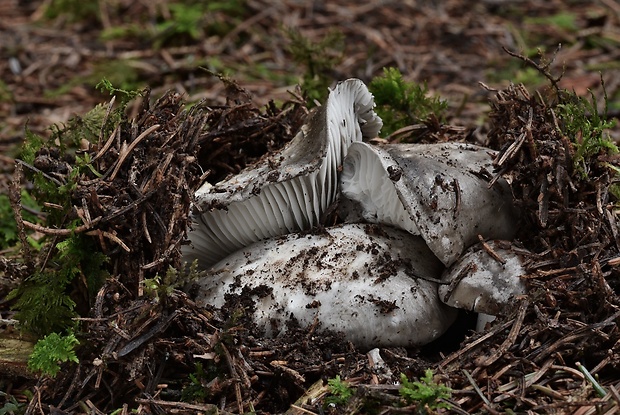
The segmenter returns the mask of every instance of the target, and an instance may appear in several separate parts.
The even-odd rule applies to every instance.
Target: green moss
[[[303,72],[301,86],[309,101],[309,106],[314,106],[314,101],[324,102],[328,94],[328,88],[331,84],[333,80],[332,69],[342,61],[344,52],[344,35],[339,30],[331,30],[322,38],[314,42],[302,34],[296,29],[292,28],[285,28],[285,34],[289,41],[288,49],[291,54],[294,61],[302,68]]]
[[[369,85],[369,89],[374,96],[377,107],[376,111],[384,123],[382,131],[384,135],[388,135],[399,129],[408,125],[426,122],[431,115],[437,117],[440,121],[444,119],[447,106],[447,102],[438,97],[430,96],[426,85],[405,81],[399,70],[395,68],[385,68],[383,75],[373,79]]]
[[[106,268],[107,257],[99,251],[93,238],[83,234],[65,233],[42,239],[44,260],[42,266],[37,266],[27,278],[9,295],[22,328],[38,335],[45,335],[54,332],[62,332],[74,326],[73,318],[77,317],[76,300],[85,305],[92,302],[96,294],[108,275]],[[29,193],[45,212],[44,226],[53,229],[74,229],[83,223],[73,212],[73,199],[78,180],[93,179],[101,175],[93,165],[88,154],[78,151],[83,141],[97,142],[101,133],[107,137],[122,118],[123,104],[107,115],[107,105],[98,105],[83,116],[73,118],[65,126],[52,126],[50,139],[45,139],[27,130],[25,139],[20,155],[26,166],[25,173],[32,186]],[[78,297],[78,292],[83,292],[82,297]]]
[[[140,71],[140,64],[131,59],[112,59],[110,60],[103,60],[95,62],[91,74],[75,76],[56,89],[52,89],[44,91],[46,98],[55,98],[66,94],[77,86],[83,85],[91,88],[104,78],[108,80],[113,84],[124,90],[134,90],[141,89],[146,85],[143,79],[143,75]]]
[[[207,368],[204,368],[202,363],[195,363],[195,368],[194,373],[189,374],[188,379],[188,384],[183,389],[181,393],[181,400],[185,402],[203,402],[207,401],[211,394],[205,386],[206,384],[214,379],[218,376],[218,371],[216,366],[211,363],[207,363]]]
[[[410,381],[405,374],[401,374],[401,387],[398,392],[404,399],[407,404],[418,403],[423,408],[427,408],[433,410],[442,408],[449,409],[450,405],[442,400],[451,398],[451,389],[444,385],[436,383],[433,379],[433,370],[427,369],[424,376],[418,381]],[[422,413],[426,413],[426,409],[422,409]]]
[[[172,3],[168,5],[171,14],[171,20],[167,20],[160,23],[156,26],[156,30],[157,36],[160,36],[160,40],[154,44],[160,47],[162,43],[176,36],[187,36],[192,39],[196,40],[204,36],[202,23],[206,9],[202,4],[196,4]]]
[[[599,114],[595,95],[592,92],[590,100],[585,97],[579,97],[572,93],[563,92],[564,98],[555,110],[559,123],[560,133],[568,137],[574,144],[575,150],[574,162],[577,169],[585,179],[589,176],[588,161],[600,154],[618,154],[618,148],[609,137],[608,130],[616,125],[616,120],[607,120],[607,98],[606,93],[603,115]]]
[[[530,67],[522,68],[517,70],[512,78],[504,78],[507,79],[512,79],[513,82],[517,84],[522,84],[530,88],[536,88],[545,84],[547,80],[540,72],[535,69]]]
[[[74,326],[73,319],[78,316],[75,311],[76,303],[70,294],[72,283],[78,279],[85,282],[92,301],[108,274],[105,270],[106,256],[97,251],[91,239],[81,235],[74,235],[63,241],[56,243],[51,249],[50,261],[51,265],[41,270],[37,270],[8,295],[8,299],[15,300],[13,308],[17,310],[15,317],[19,320],[22,328],[37,335],[44,335],[55,332],[62,332],[68,328]]]
[[[180,2],[167,4],[171,16],[170,20],[165,20],[155,25],[152,39],[154,48],[159,48],[170,43],[175,45],[192,43],[208,36],[224,36],[236,27],[246,13],[245,0],[219,1],[211,1],[207,2],[186,0]]]
[[[98,0],[51,0],[45,9],[44,16],[49,19],[54,19],[60,16],[66,17],[69,22],[78,22],[86,20],[93,20],[100,21],[100,5]]]
[[[54,208],[42,208],[48,215],[46,219],[47,226],[62,227],[65,219],[72,208],[71,195],[77,184],[78,177],[85,173],[87,177],[94,178],[99,174],[91,164],[87,154],[80,155],[75,152],[80,146],[83,139],[93,143],[97,142],[100,133],[103,129],[106,136],[110,135],[114,120],[118,121],[118,114],[114,113],[107,119],[110,123],[104,128],[103,123],[107,109],[106,105],[98,105],[82,117],[73,117],[66,126],[51,126],[51,138],[46,140],[26,129],[26,137],[19,154],[19,158],[29,165],[34,166],[36,170],[26,170],[27,177],[34,185],[30,193],[36,201],[54,204]],[[67,166],[59,170],[64,172],[61,176],[48,174],[37,167],[37,157],[44,159],[48,158],[57,166]]]
[[[104,42],[113,40],[122,39],[148,39],[150,35],[145,29],[142,25],[135,23],[131,23],[125,25],[109,27],[102,30],[99,35],[100,40]]]
[[[15,245],[18,241],[17,227],[14,215],[8,195],[4,194],[0,194],[0,249],[4,250]],[[21,195],[21,204],[33,211],[39,211],[40,209],[36,202],[26,190],[22,190]],[[39,222],[38,217],[27,210],[22,212],[23,219],[35,223]]]
[[[336,377],[328,380],[328,384],[330,395],[325,399],[325,403],[327,404],[346,405],[350,399],[353,395],[353,391],[347,382],[341,380],[340,375],[337,375]]]
[[[194,261],[186,269],[178,270],[172,267],[169,267],[164,276],[158,274],[153,278],[145,279],[143,282],[145,293],[161,301],[165,300],[175,289],[178,289],[204,276],[204,272],[199,271],[198,266],[198,262]]]
[[[80,343],[72,332],[63,336],[56,333],[51,333],[40,340],[35,344],[33,352],[28,362],[29,369],[35,372],[41,372],[50,376],[55,377],[60,370],[60,363],[71,362],[77,363],[79,362],[75,352],[75,347]]]

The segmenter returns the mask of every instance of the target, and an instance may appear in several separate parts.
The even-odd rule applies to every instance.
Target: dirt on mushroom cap
[[[433,252],[446,265],[452,264],[464,250],[478,240],[478,235],[488,238],[510,239],[516,231],[516,220],[519,214],[513,207],[512,196],[505,181],[500,179],[491,186],[493,153],[490,149],[463,143],[413,144],[395,144],[375,147],[364,143],[353,143],[345,160],[341,182],[343,195],[352,201],[352,208],[361,211],[360,215],[369,221],[377,223],[383,222],[422,236]],[[367,172],[376,165],[382,166],[378,170],[371,175]],[[387,188],[396,190],[388,193]]]
[[[230,255],[212,267],[204,278],[200,279],[192,290],[199,304],[221,307],[228,301],[239,301],[238,296],[248,296],[245,301],[250,317],[263,334],[272,337],[284,334],[288,321],[294,319],[300,327],[317,327],[313,330],[319,333],[325,330],[343,333],[343,341],[349,341],[361,348],[410,346],[426,344],[442,335],[453,321],[456,311],[440,303],[437,292],[437,280],[443,269],[421,238],[399,230],[367,224],[349,224],[330,228],[315,234],[300,233],[258,242]],[[257,287],[270,287],[267,291],[256,292]]]

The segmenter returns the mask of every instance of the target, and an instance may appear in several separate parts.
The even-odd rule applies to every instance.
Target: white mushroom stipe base
[[[337,171],[351,143],[376,136],[382,125],[381,119],[375,114],[373,97],[361,80],[351,79],[340,83],[330,93],[325,105],[317,109],[294,139],[281,151],[264,159],[257,165],[249,167],[230,179],[212,186],[207,184],[196,192],[197,201],[192,216],[194,229],[188,234],[191,244],[183,248],[184,259],[188,261],[198,260],[199,266],[206,268],[229,254],[257,241],[302,230],[307,230],[318,224],[323,213],[336,199],[338,188]]]
[[[347,208],[356,207],[357,213],[349,212],[349,218],[360,217],[371,222],[388,224],[422,236],[435,255],[447,266],[453,263],[466,248],[478,240],[478,234],[488,238],[511,239],[516,230],[516,216],[510,192],[505,181],[499,179],[491,189],[488,185],[493,169],[491,150],[473,145],[453,142],[437,144],[406,144],[378,146],[358,142],[352,144],[344,161],[341,182],[343,196],[348,199]]]
[[[510,243],[506,241],[488,241],[487,244],[498,257],[494,257],[479,244],[472,246],[448,269],[443,274],[442,281],[446,283],[441,285],[439,289],[440,299],[447,305],[493,316],[506,314],[507,309],[515,298],[515,297],[526,293],[526,286],[524,280],[519,277],[527,273],[524,264],[524,252],[510,248]]]
[[[426,344],[440,336],[454,320],[457,311],[444,305],[438,298],[437,283],[426,279],[435,280],[443,268],[421,238],[386,226],[351,224],[330,228],[319,234],[295,234],[258,242],[231,255],[211,268],[208,275],[198,282],[197,304],[221,307],[229,294],[243,295],[261,287],[269,287],[262,295],[253,294],[254,308],[252,317],[258,328],[264,328],[266,336],[276,336],[284,332],[288,321],[294,319],[303,327],[309,327],[318,319],[319,329],[339,332],[360,348],[410,346]]]

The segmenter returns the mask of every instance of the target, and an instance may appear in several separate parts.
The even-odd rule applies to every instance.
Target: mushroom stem
[[[528,291],[525,282],[521,277],[527,273],[524,263],[529,252],[512,247],[511,242],[494,240],[479,243],[471,247],[450,267],[444,272],[442,279],[445,284],[440,285],[438,292],[440,300],[450,306],[480,313],[478,317],[478,330],[482,329],[487,322],[493,321],[494,316],[507,314],[511,305],[519,295],[523,295]]]

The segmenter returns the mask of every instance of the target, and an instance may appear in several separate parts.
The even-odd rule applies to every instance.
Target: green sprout
[[[565,101],[557,105],[555,110],[559,125],[560,133],[568,137],[575,146],[574,165],[581,172],[583,179],[587,178],[589,173],[586,161],[591,159],[599,153],[610,154],[618,154],[619,150],[609,136],[608,129],[615,127],[615,120],[608,120],[606,115],[608,110],[607,95],[604,91],[604,106],[603,115],[599,114],[596,96],[590,91],[591,100],[572,94],[564,94]]]
[[[80,343],[72,332],[65,336],[62,336],[57,333],[52,333],[39,340],[36,344],[28,362],[29,369],[35,372],[41,372],[52,377],[56,376],[60,369],[60,363],[70,362],[79,363],[78,359],[75,352],[75,347]]]
[[[302,80],[302,87],[312,106],[314,100],[320,101],[324,101],[328,94],[328,90],[333,78],[331,71],[333,67],[337,66],[343,59],[344,47],[344,36],[341,31],[333,30],[329,31],[323,38],[315,42],[304,36],[297,29],[285,29],[285,33],[290,42],[288,49],[292,55],[293,60],[298,64],[304,68]]]
[[[161,301],[164,300],[172,294],[175,289],[178,289],[201,277],[204,273],[199,270],[197,260],[195,260],[187,267],[180,269],[176,269],[171,266],[168,268],[163,276],[159,274],[152,278],[144,279],[142,283],[146,294]]]
[[[384,68],[383,75],[374,78],[369,85],[369,89],[374,96],[377,107],[376,111],[383,121],[383,133],[388,135],[399,129],[411,124],[422,123],[428,120],[430,116],[434,116],[441,120],[447,108],[447,102],[437,97],[428,96],[428,90],[426,84],[420,84],[406,81],[398,69],[394,68]]]
[[[347,382],[342,380],[338,374],[336,377],[328,380],[328,385],[331,397],[330,395],[325,399],[325,403],[327,404],[346,405],[351,397],[353,396],[353,391]]]
[[[401,387],[398,393],[403,397],[407,404],[417,403],[423,407],[427,407],[432,410],[443,408],[446,409],[451,406],[442,400],[451,398],[451,389],[444,385],[435,383],[433,379],[433,370],[427,369],[424,376],[418,381],[410,381],[405,374],[401,374]]]

